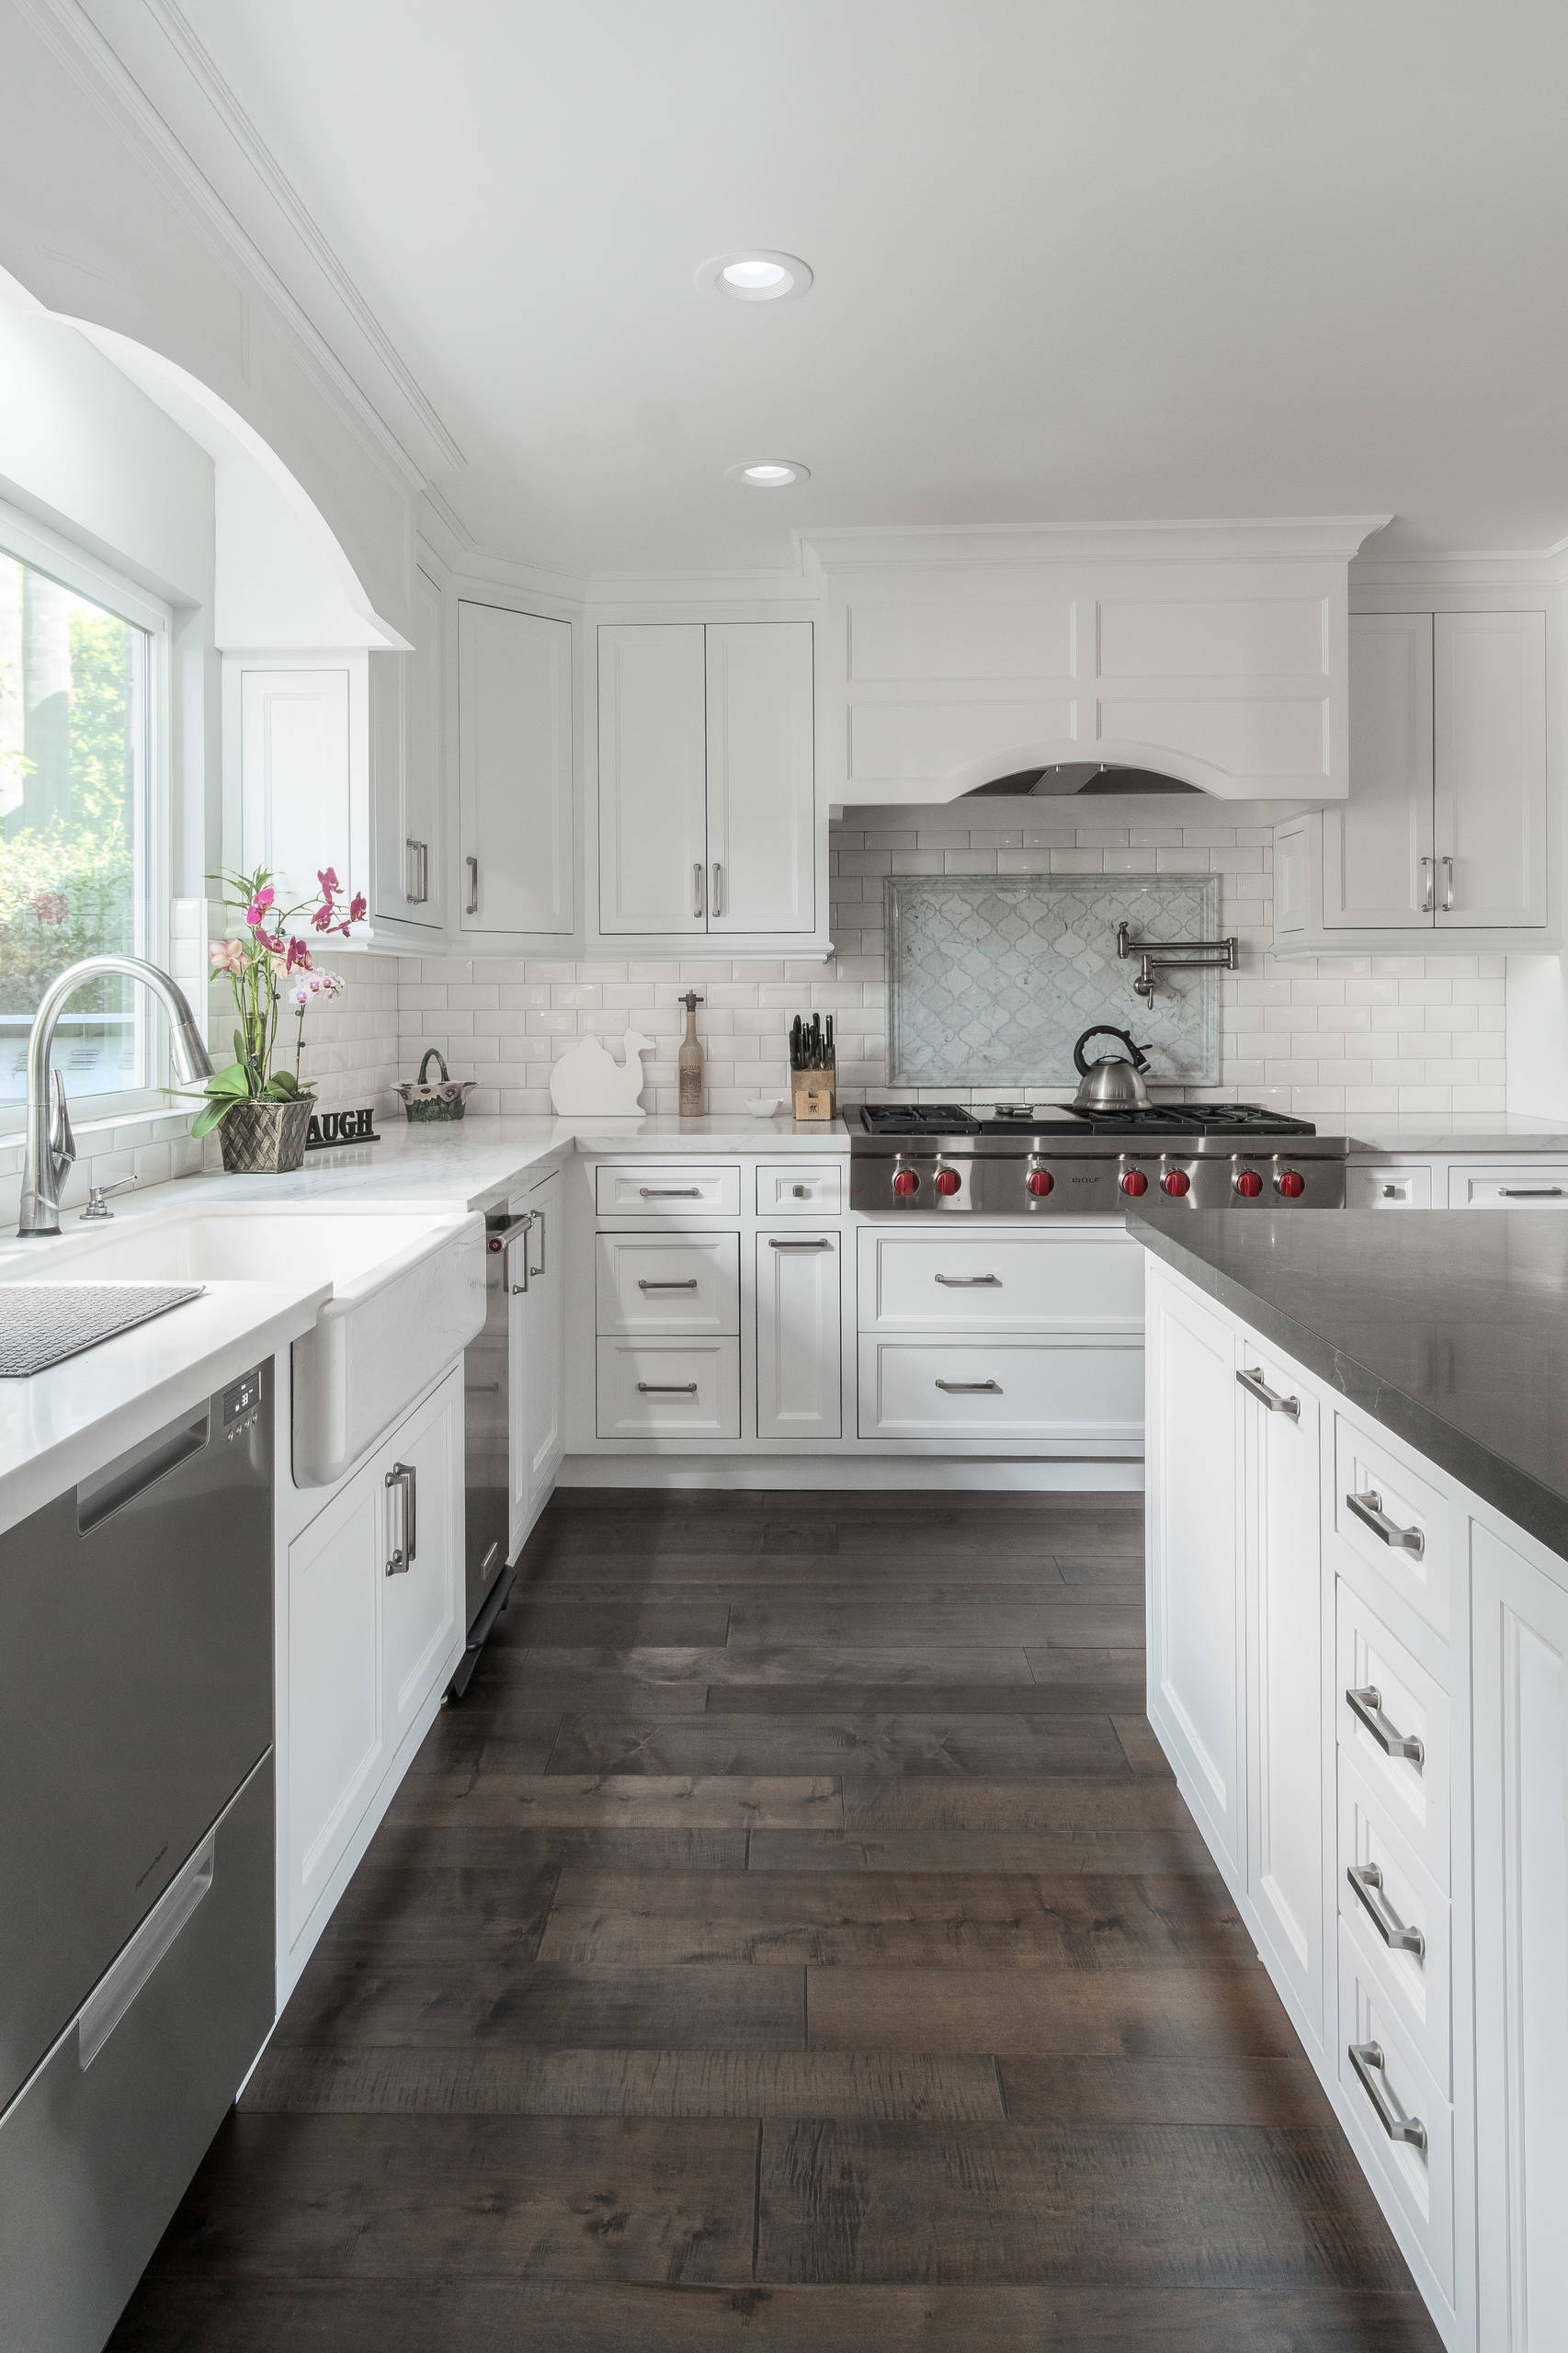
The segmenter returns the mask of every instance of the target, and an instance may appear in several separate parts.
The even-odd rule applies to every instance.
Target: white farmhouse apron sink
[[[18,1245],[0,1263],[0,1280],[137,1280],[332,1284],[333,1294],[292,1352],[292,1472],[296,1486],[335,1483],[477,1334],[484,1316],[484,1231],[476,1212],[243,1205],[215,1202],[197,1208],[153,1209],[48,1242]]]

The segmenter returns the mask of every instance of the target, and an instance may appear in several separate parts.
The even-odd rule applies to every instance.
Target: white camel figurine
[[[551,1098],[557,1116],[640,1117],[642,1110],[641,1097],[644,1081],[641,1057],[653,1047],[654,1040],[629,1028],[624,1036],[624,1061],[618,1064],[598,1035],[586,1036],[553,1063],[551,1074]]]

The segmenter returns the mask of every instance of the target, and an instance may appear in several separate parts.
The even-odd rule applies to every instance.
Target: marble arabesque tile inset
[[[1212,875],[1024,876],[948,874],[890,877],[885,884],[889,994],[889,1077],[894,1085],[1074,1085],[1073,1044],[1085,1029],[1100,1022],[1129,1029],[1148,1050],[1153,1083],[1200,1086],[1218,1080],[1219,972],[1211,968],[1160,972],[1152,1010],[1132,993],[1137,961],[1118,960],[1116,928],[1125,919],[1137,938],[1169,940],[1213,939],[1219,926],[1219,884]]]

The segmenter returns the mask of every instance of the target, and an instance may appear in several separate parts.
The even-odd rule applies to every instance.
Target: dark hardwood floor
[[[592,1495],[557,1496],[466,1701],[441,1717],[112,2340],[114,2353],[501,2353],[771,2347],[796,2353],[1437,2353],[1438,2340],[1143,1720],[1140,1507],[1110,1498]]]

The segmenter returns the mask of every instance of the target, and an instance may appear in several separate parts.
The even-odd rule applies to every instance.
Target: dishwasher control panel
[[[261,1391],[261,1376],[259,1369],[245,1374],[223,1392],[222,1404],[222,1423],[225,1438],[231,1442],[256,1426]]]

